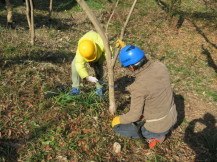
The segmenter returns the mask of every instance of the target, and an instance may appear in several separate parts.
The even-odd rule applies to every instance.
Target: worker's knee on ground
[[[118,124],[114,126],[113,129],[115,132],[119,130],[119,128],[120,124]]]
[[[118,125],[115,125],[112,127],[115,133],[116,134],[123,135],[122,131],[124,130],[120,129],[120,124],[116,124]]]

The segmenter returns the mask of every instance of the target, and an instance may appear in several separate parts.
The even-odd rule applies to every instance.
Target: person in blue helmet
[[[145,52],[136,46],[132,45],[127,45],[121,49],[119,56],[119,60],[122,66],[131,70],[135,75],[135,80],[132,84],[130,88],[131,98],[131,103],[129,112],[115,117],[112,121],[112,126],[115,133],[124,136],[131,138],[141,138],[145,140],[149,143],[149,148],[153,149],[157,143],[161,143],[165,140],[165,136],[166,136],[177,121],[177,115],[176,106],[174,102],[174,98],[170,80],[169,71],[163,63],[157,61],[153,62],[148,60],[146,56]]]

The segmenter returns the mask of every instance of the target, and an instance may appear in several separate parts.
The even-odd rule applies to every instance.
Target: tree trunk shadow
[[[206,55],[208,64],[211,68],[213,68],[216,73],[217,73],[217,66],[214,61],[211,55],[212,55],[209,51],[208,49],[204,48],[203,44],[202,47],[202,51],[203,49],[202,54]]]

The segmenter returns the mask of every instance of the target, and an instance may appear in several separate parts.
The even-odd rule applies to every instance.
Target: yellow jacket
[[[97,57],[95,61],[94,62],[102,61],[101,60],[103,55],[106,56],[105,51],[104,45],[102,40],[99,34],[93,31],[91,31],[87,33],[81,37],[78,43],[79,44],[81,40],[86,39],[92,40],[96,44],[97,48]],[[77,49],[75,59],[76,59],[75,62],[76,71],[77,71],[79,75],[82,79],[88,76],[89,76],[89,75],[86,69],[85,65],[87,62],[87,61],[83,59],[83,58],[79,52],[78,47]],[[103,59],[105,58],[104,56]]]

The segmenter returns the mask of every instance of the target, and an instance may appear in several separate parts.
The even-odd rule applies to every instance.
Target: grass
[[[191,13],[197,12],[197,11],[202,13],[205,12],[211,12],[210,8],[203,4],[205,3],[201,2],[203,1],[199,2],[195,0],[190,1],[186,0],[184,0],[182,3],[181,8],[185,11],[187,11]]]
[[[47,125],[41,125],[36,122],[31,122],[31,127],[32,131],[30,133],[34,138],[29,143],[29,147],[35,150],[37,153],[31,156],[30,160],[42,160],[49,156],[52,156],[52,152],[61,152],[61,150],[77,151],[76,158],[81,159],[86,158],[86,156],[92,156],[92,158],[96,160],[100,158],[99,156],[95,158],[95,154],[91,153],[93,148],[92,149],[95,140],[98,145],[93,147],[100,150],[105,143],[101,143],[98,138],[103,138],[105,137],[98,133],[100,132],[96,126],[103,120],[98,119],[96,118],[103,114],[105,110],[102,109],[103,105],[105,101],[97,98],[95,92],[91,91],[89,93],[83,94],[79,96],[71,96],[67,94],[63,93],[58,96],[54,98],[55,101],[52,107],[58,107],[57,111],[65,117],[69,118],[70,122],[61,119],[57,122],[53,121]],[[49,147],[50,151],[46,152],[47,147]],[[95,128],[93,128],[93,123],[96,123]],[[53,125],[58,125],[60,126],[54,127]],[[39,144],[35,145],[36,141]],[[81,119],[81,115],[83,116]]]
[[[0,140],[4,141],[0,145],[0,160],[5,161],[59,161],[63,160],[74,161],[171,161],[193,161],[197,154],[191,144],[184,141],[185,129],[189,126],[190,120],[204,115],[198,113],[208,111],[215,112],[213,108],[217,101],[215,81],[216,77],[215,71],[208,63],[206,55],[201,53],[201,44],[207,49],[211,59],[216,63],[216,49],[202,37],[191,23],[185,21],[178,35],[171,27],[166,15],[156,4],[154,0],[148,2],[138,1],[125,33],[124,38],[127,44],[134,44],[145,50],[146,54],[153,60],[160,59],[169,69],[174,90],[184,98],[184,110],[186,115],[181,124],[173,133],[171,138],[154,150],[146,150],[141,140],[135,140],[115,135],[111,127],[111,121],[113,117],[108,111],[109,103],[107,90],[104,99],[99,99],[95,92],[95,87],[90,84],[83,83],[81,96],[71,96],[67,94],[70,90],[71,80],[71,72],[70,65],[75,53],[78,39],[86,32],[94,28],[84,16],[80,7],[72,0],[54,1],[53,23],[49,26],[46,17],[48,2],[39,0],[36,7],[36,46],[30,46],[28,32],[25,28],[25,15],[20,14],[21,3],[15,5],[15,18],[17,22],[16,30],[7,30],[2,23],[0,27],[0,106],[1,111],[0,126]],[[133,1],[120,2],[117,12],[112,20],[108,30],[114,42],[120,31]],[[108,16],[102,13],[111,9],[111,4],[107,0],[93,1],[87,0],[88,5],[100,16],[105,24]],[[200,3],[192,5],[192,1],[183,1],[180,12],[202,13],[210,11]],[[121,114],[129,109],[129,94],[122,93],[117,85],[116,90],[117,103],[124,104],[123,109],[118,109],[116,115]],[[65,91],[50,99],[45,99],[44,96],[48,91],[52,91],[58,82],[68,86]],[[205,152],[207,148],[211,150],[216,150],[215,137],[205,139],[201,152]],[[214,44],[216,39],[210,33],[215,34],[216,31],[208,27],[213,25],[213,21],[210,21],[206,28],[200,28]],[[124,69],[120,69],[118,64],[115,69],[115,80],[126,75],[131,75]],[[189,94],[208,107],[204,111],[203,107],[194,107],[194,101],[185,94]],[[112,149],[114,141],[121,144],[122,150],[120,154],[115,154]],[[0,10],[0,22],[5,22],[5,11]],[[208,23],[200,19],[199,25]],[[189,110],[193,110],[194,114],[190,114]],[[203,156],[207,158],[212,156]]]
[[[216,91],[212,91],[210,88],[210,90],[202,89],[196,89],[196,92],[202,96],[203,96],[204,99],[213,101],[217,101],[217,92]]]

